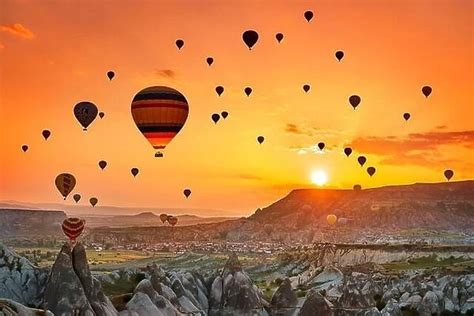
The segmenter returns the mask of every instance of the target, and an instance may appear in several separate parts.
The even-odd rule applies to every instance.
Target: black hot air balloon
[[[139,169],[135,167],[133,168],[131,168],[131,173],[135,178],[137,174],[138,176],[139,170]]]
[[[342,60],[344,56],[344,52],[342,51],[336,51],[335,56],[338,61],[341,61]]]
[[[349,102],[354,109],[354,111],[359,104],[360,104],[361,100],[361,98],[357,95],[353,95],[349,97]]]
[[[55,184],[58,190],[64,198],[65,201],[65,199],[74,188],[76,183],[76,179],[75,178],[72,174],[66,173],[62,173],[57,176],[55,180]]]
[[[304,16],[308,23],[309,22],[312,20],[312,19],[314,15],[312,11],[309,10],[305,12],[304,15]]]
[[[78,203],[81,198],[81,195],[79,194],[75,194],[74,193],[73,198],[76,203]]]
[[[76,118],[82,126],[84,131],[86,131],[88,126],[94,121],[98,113],[98,111],[97,106],[90,102],[84,101],[75,105],[74,110],[74,114]]]
[[[448,181],[454,176],[454,174],[453,170],[447,169],[449,170],[445,170],[444,173],[444,175]]]
[[[113,71],[108,71],[107,74],[108,79],[111,80],[114,78],[115,74]]]
[[[105,116],[105,113],[103,112],[99,112],[98,114],[101,119]]]
[[[285,36],[281,33],[277,33],[275,36],[275,37],[279,44],[283,39],[284,37]]]
[[[215,90],[219,97],[220,96],[221,96],[224,91],[224,87],[222,86],[217,86],[215,89]]]
[[[257,32],[253,30],[247,30],[242,34],[242,38],[245,44],[248,46],[249,50],[251,50],[253,46],[257,43],[259,36]]]
[[[367,173],[370,174],[368,175],[372,177],[375,173],[376,171],[375,167],[368,167],[367,169]]]
[[[358,191],[360,191],[362,189],[361,185],[357,184],[353,186],[353,190]]]
[[[26,145],[22,145],[21,148],[23,151],[24,152],[26,152],[27,151],[29,147]]]
[[[432,92],[432,88],[429,86],[423,86],[422,88],[422,92],[425,97],[427,98]]]
[[[219,122],[220,116],[220,115],[216,113],[215,113],[211,115],[211,118],[214,123],[217,124],[218,120]]]
[[[207,64],[210,66],[213,64],[214,60],[212,57],[207,57],[206,60]]]
[[[325,147],[325,143],[323,142],[319,142],[317,145],[320,150],[323,150]]]
[[[45,129],[45,130],[42,131],[42,135],[46,141],[49,137],[50,137],[51,133],[50,131]]]
[[[404,112],[403,117],[407,122],[409,120],[411,116],[410,113],[405,113]]]
[[[359,164],[362,166],[365,164],[367,160],[365,156],[359,156],[357,159]]]
[[[348,147],[346,147],[345,149],[344,147],[344,152],[347,157],[348,157],[350,156],[352,152],[352,148]]]
[[[98,164],[101,169],[104,170],[107,165],[107,162],[103,160],[100,160]]]
[[[229,113],[227,111],[223,111],[222,113],[221,111],[221,117],[222,115],[223,119],[226,119]]]
[[[258,143],[261,144],[263,143],[265,139],[264,136],[258,136],[257,139]]]
[[[89,201],[93,208],[94,207],[96,207],[94,206],[98,203],[98,199],[95,197],[91,197]]]
[[[184,41],[181,39],[177,39],[175,43],[179,50],[184,46]]]
[[[191,194],[191,190],[189,189],[184,189],[183,193],[186,198],[188,198]]]
[[[252,88],[250,87],[246,87],[244,90],[244,91],[247,96],[251,96],[250,95],[252,92]]]
[[[304,92],[306,92],[307,93],[310,89],[310,85],[306,84],[302,86],[304,87],[303,88]]]

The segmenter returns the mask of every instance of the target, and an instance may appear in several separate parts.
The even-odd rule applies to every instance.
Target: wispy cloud
[[[26,39],[32,39],[36,36],[35,35],[32,31],[23,25],[19,23],[16,23],[12,24],[4,24],[0,25],[0,30],[3,32],[9,33],[15,36],[17,36]]]
[[[156,71],[155,69],[155,74],[160,77],[170,78],[174,78],[176,75],[176,74],[173,70],[169,69],[157,69]]]
[[[287,123],[285,127],[285,132],[293,134],[311,136],[315,135],[314,134],[313,130],[316,130],[316,128],[312,128],[308,129],[309,128],[304,128],[295,124],[291,123]]]

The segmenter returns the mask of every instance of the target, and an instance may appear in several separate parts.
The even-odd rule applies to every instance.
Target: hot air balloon
[[[335,55],[336,59],[340,62],[343,58],[344,56],[344,52],[342,51],[336,51]]]
[[[275,36],[275,37],[279,44],[283,39],[284,37],[285,36],[281,33],[277,33]]]
[[[359,165],[360,163],[361,167],[364,165],[367,160],[365,156],[360,156],[357,158]]]
[[[368,167],[367,169],[367,173],[370,174],[368,175],[372,177],[375,173],[376,172],[376,168],[374,167]]]
[[[429,86],[423,86],[422,88],[422,92],[425,97],[427,98],[432,92],[432,88]]]
[[[411,115],[408,113],[404,113],[403,116],[403,117],[407,122],[409,120]]]
[[[216,113],[213,113],[211,116],[212,121],[213,121],[216,125],[219,120],[220,118],[220,115]]]
[[[139,170],[139,169],[135,167],[133,168],[131,168],[131,173],[135,178],[137,174],[138,176]]]
[[[104,170],[107,165],[107,162],[103,160],[100,160],[98,164],[101,169]]]
[[[63,221],[62,225],[62,229],[64,234],[69,238],[71,242],[74,242],[81,234],[84,229],[85,225],[85,220],[84,220],[77,218],[67,218]]]
[[[212,57],[207,57],[206,60],[207,64],[210,66],[213,64],[214,60]]]
[[[323,150],[325,147],[325,143],[323,142],[319,142],[317,145],[320,150]]]
[[[74,193],[73,198],[76,203],[78,203],[81,198],[81,195],[79,194],[75,194]]]
[[[49,137],[50,137],[51,133],[50,131],[45,129],[45,130],[42,131],[42,135],[46,141]]]
[[[273,230],[273,226],[270,224],[265,224],[264,226],[264,230],[267,235],[270,235]]]
[[[161,215],[160,213],[160,217],[159,215],[161,221],[162,221],[163,224],[167,221],[168,217],[168,215],[164,213],[162,213]]]
[[[185,189],[183,192],[183,193],[187,199],[191,194],[191,190],[189,189]]]
[[[312,19],[314,15],[312,11],[309,10],[305,12],[304,15],[304,16],[308,23],[309,22],[312,20]]]
[[[444,173],[444,175],[448,181],[454,176],[454,174],[453,170],[447,169],[449,170],[445,170]]]
[[[362,190],[362,189],[361,185],[357,184],[353,186],[353,190],[358,191]]]
[[[251,50],[258,40],[259,36],[257,32],[253,30],[247,30],[242,34],[242,38],[245,44],[248,46],[249,50]]]
[[[22,145],[21,148],[23,152],[25,152],[30,148],[26,145]]]
[[[134,98],[131,105],[131,110],[133,118],[139,130],[156,150],[163,150],[173,138],[177,135],[184,125],[188,116],[189,108],[186,98],[177,90],[163,86],[153,86],[144,89],[137,93]],[[160,152],[156,152],[155,157],[161,157],[164,155]]]
[[[354,109],[354,111],[359,104],[360,104],[361,100],[361,98],[357,95],[353,95],[349,97],[349,102]]]
[[[226,119],[229,113],[227,111],[223,111],[222,113],[221,111],[221,117],[222,115],[223,119]]]
[[[261,144],[263,143],[265,139],[264,136],[258,136],[257,139],[258,143]]]
[[[98,199],[95,197],[91,197],[89,200],[89,201],[93,208],[94,207],[96,207],[94,206],[98,203]]]
[[[250,87],[246,87],[244,90],[244,91],[247,96],[251,96],[250,95],[252,92],[252,88]]]
[[[76,179],[75,178],[72,174],[66,173],[62,173],[57,176],[55,180],[55,184],[58,190],[64,198],[65,201],[67,199],[66,198],[69,194],[74,188],[76,183]]]
[[[331,225],[335,225],[337,222],[337,216],[333,214],[331,214],[326,217],[326,219],[328,224]]]
[[[99,114],[98,114],[101,119],[105,116],[105,113],[103,112],[99,112]]]
[[[347,157],[348,157],[350,156],[352,152],[352,148],[348,147],[346,147],[345,149],[344,147],[344,152]]]
[[[88,126],[94,121],[98,113],[98,111],[97,106],[90,102],[84,101],[75,105],[74,110],[74,114],[76,118],[82,126],[84,131],[86,131]]]
[[[173,216],[169,217],[168,218],[168,223],[172,226],[174,227],[177,223],[178,222],[178,218]]]
[[[306,84],[302,86],[304,87],[303,88],[304,92],[306,92],[307,93],[310,89],[310,85]]]
[[[114,78],[115,74],[113,71],[108,71],[107,74],[108,79],[111,80]]]
[[[184,46],[184,41],[181,39],[177,39],[175,43],[179,50]]]
[[[224,87],[222,86],[217,86],[215,89],[215,90],[219,97],[220,96],[221,96],[224,91]]]

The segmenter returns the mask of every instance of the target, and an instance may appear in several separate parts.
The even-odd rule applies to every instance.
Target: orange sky
[[[75,192],[82,193],[84,203],[91,196],[97,196],[101,205],[223,209],[223,215],[245,215],[276,200],[293,188],[311,187],[310,175],[313,170],[325,170],[329,177],[328,187],[349,188],[358,183],[365,187],[404,183],[444,181],[443,171],[448,168],[455,170],[455,180],[474,178],[473,30],[473,2],[469,0],[411,1],[342,1],[248,1],[17,1],[1,0],[0,5],[0,198],[34,202],[63,202],[54,185],[54,177],[61,172],[73,172],[78,182]],[[163,159],[154,159],[154,151],[135,126],[130,113],[130,101],[139,90],[150,85],[167,85],[181,91],[190,103],[190,114],[183,129],[167,148]],[[72,113],[73,105],[82,100],[94,102],[107,116],[94,122],[87,133],[83,132]],[[256,29],[261,38],[251,52],[240,39],[245,29]],[[375,166],[378,172],[371,179],[355,159],[361,153],[368,157],[367,166]],[[209,115],[223,110],[231,112],[228,119],[214,126]],[[359,94],[363,101],[355,112],[346,101],[351,94]],[[316,153],[309,148],[321,141],[327,143],[325,153]],[[434,88],[428,100],[421,93],[421,87],[427,84]],[[343,155],[342,148],[350,143],[355,151],[349,159]],[[310,24],[303,17],[304,10],[314,10],[315,16]],[[179,38],[185,39],[185,47],[179,52],[173,43]],[[226,90],[220,98],[213,92],[216,85],[223,85]],[[47,143],[40,134],[45,127],[53,132]],[[340,48],[346,56],[339,64],[333,54]],[[185,200],[181,191],[188,186],[193,192],[191,198]],[[129,169],[136,166],[142,171],[136,179],[131,176]],[[273,37],[278,31],[286,36],[280,45]],[[245,86],[253,86],[253,93],[248,99],[243,92]],[[96,163],[107,159],[108,167],[102,172]],[[258,134],[267,137],[262,147],[255,141]],[[110,69],[117,73],[110,83],[105,74]],[[204,62],[208,55],[216,59],[211,68]],[[313,87],[307,95],[300,88],[306,83]],[[402,119],[404,111],[412,113],[409,123]],[[22,143],[31,146],[27,154],[20,151]]]

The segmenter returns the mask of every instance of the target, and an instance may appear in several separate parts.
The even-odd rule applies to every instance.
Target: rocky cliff
[[[66,214],[61,211],[33,210],[21,209],[0,209],[0,238],[24,236],[35,236],[39,234],[53,235],[57,235],[61,234],[61,223],[66,218]]]

